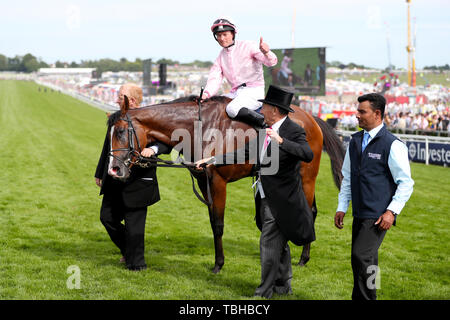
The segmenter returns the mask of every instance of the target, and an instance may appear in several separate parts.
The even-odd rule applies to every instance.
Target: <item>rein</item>
[[[212,203],[212,197],[210,189],[210,176],[206,170],[206,166],[208,163],[203,164],[202,167],[205,173],[207,181],[207,194],[208,200],[204,199],[196,189],[193,175],[191,170],[197,166],[193,163],[189,162],[190,163],[182,162],[175,162],[161,159],[158,157],[154,156],[150,158],[146,158],[139,155],[134,163],[134,164],[139,166],[143,168],[147,168],[152,166],[159,167],[181,168],[185,168],[189,171],[192,183],[193,191],[197,198],[203,203],[211,209]]]
[[[205,169],[206,165],[205,163],[203,167],[207,181],[207,192],[208,200],[205,200],[196,189],[193,175],[191,170],[196,167],[194,163],[190,163],[182,162],[178,163],[161,159],[157,157],[146,158],[141,156],[141,151],[142,151],[139,140],[131,120],[128,114],[126,114],[126,118],[119,118],[128,123],[128,148],[120,148],[111,150],[109,155],[120,162],[122,162],[127,170],[131,172],[130,166],[131,164],[136,165],[142,168],[147,168],[151,166],[160,167],[183,168],[188,169],[190,174],[194,193],[201,202],[211,208],[212,204],[212,198],[210,188],[210,178],[208,173]],[[128,151],[127,160],[123,160],[113,154],[117,151]],[[134,141],[135,136],[137,144],[137,150]],[[133,155],[136,160],[132,161]]]
[[[120,148],[111,150],[109,154],[110,156],[123,163],[129,172],[130,170],[129,165],[131,164],[135,164],[137,163],[132,161],[132,157],[133,155],[137,158],[141,157],[140,152],[142,151],[139,140],[134,127],[130,118],[128,114],[126,114],[126,119],[124,118],[120,118],[120,120],[126,121],[128,124],[128,148]],[[126,151],[128,152],[126,160],[123,160],[113,154],[117,151]],[[137,145],[138,145],[138,149],[136,150],[134,142],[133,135],[136,137]]]
[[[210,177],[206,169],[208,163],[204,163],[202,167],[205,173],[207,181],[207,194],[208,200],[204,199],[196,189],[192,171],[196,166],[194,163],[178,162],[164,160],[154,156],[150,158],[146,158],[141,155],[141,151],[142,151],[139,140],[132,122],[128,114],[126,114],[126,118],[121,118],[119,119],[128,122],[128,148],[119,148],[110,151],[109,155],[120,162],[122,162],[129,172],[131,171],[130,166],[131,164],[136,165],[142,168],[147,168],[152,166],[159,167],[184,168],[188,169],[190,174],[194,193],[200,201],[206,205],[211,209],[212,207],[212,198],[210,188]],[[123,160],[113,154],[117,151],[128,151],[127,159]],[[201,124],[201,98],[204,89],[202,86],[200,97],[198,100],[199,110],[199,120]],[[137,150],[134,141],[135,136],[137,144]],[[133,155],[136,160],[133,161]]]

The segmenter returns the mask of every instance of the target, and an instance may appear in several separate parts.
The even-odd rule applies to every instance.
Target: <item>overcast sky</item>
[[[237,38],[258,41],[260,36],[274,49],[292,47],[292,30],[294,30],[294,47],[327,46],[327,62],[338,60],[345,63],[353,62],[379,68],[388,66],[388,48],[387,33],[389,37],[391,63],[398,67],[406,68],[407,60],[406,48],[407,42],[407,5],[405,0],[261,0],[257,1],[239,0],[206,0],[194,1],[182,0],[121,1],[109,0],[73,1],[57,0],[23,1],[0,0],[0,53],[9,57],[31,53],[50,64],[58,60],[69,62],[105,58],[119,59],[123,57],[133,61],[137,57],[142,59],[151,58],[155,61],[162,57],[183,62],[190,62],[197,59],[213,61],[221,49],[211,35],[210,26],[218,16],[227,16],[233,18],[238,28]],[[416,18],[417,25],[416,48],[416,64],[419,68],[429,65],[442,65],[450,62],[450,0],[412,0],[410,16]]]

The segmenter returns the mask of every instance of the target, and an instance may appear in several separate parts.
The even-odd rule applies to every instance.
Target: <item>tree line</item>
[[[21,56],[16,55],[16,56],[11,58],[4,55],[0,53],[0,71],[28,72],[27,73],[31,72],[36,71],[40,68],[44,68],[48,67],[48,64],[32,55],[28,53],[27,55]]]
[[[435,66],[437,65],[429,66],[425,66],[424,69],[427,70],[431,70],[443,72],[444,71],[449,71],[450,69],[450,68],[449,64],[446,64],[442,66]]]
[[[109,71],[115,72],[122,71],[137,72],[142,70],[142,60],[136,57],[135,61],[129,61],[125,58],[117,60],[105,58],[98,60],[83,60],[79,63],[72,61],[73,62],[56,61],[54,65],[58,68],[96,68],[99,76],[102,72]],[[51,65],[29,53],[23,56],[8,57],[0,53],[0,71],[24,72],[27,73],[35,72],[40,68],[47,68]],[[202,61],[196,60],[190,63],[182,63],[169,59],[164,58],[152,62],[158,64],[164,63],[171,66],[175,65],[194,66],[208,68],[213,64],[209,61]]]
[[[329,62],[326,62],[326,66],[329,67],[333,67],[343,69],[350,69],[357,68],[364,69],[368,69],[371,67],[368,67],[351,62],[347,64],[343,63],[339,61],[333,61]]]

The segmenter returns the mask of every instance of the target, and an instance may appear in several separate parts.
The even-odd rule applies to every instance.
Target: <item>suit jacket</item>
[[[313,158],[313,153],[306,139],[306,133],[304,129],[287,117],[280,127],[278,134],[283,138],[283,142],[279,147],[278,170],[275,174],[269,175],[261,175],[260,177],[265,197],[280,230],[285,237],[297,245],[303,245],[311,242],[315,240],[314,224],[312,211],[308,204],[303,191],[300,171],[301,161],[310,162]],[[262,223],[260,219],[260,194],[258,193],[255,199],[256,209],[256,223],[259,229],[262,230]],[[237,159],[238,151],[223,156],[222,163],[231,158]],[[245,150],[245,158],[249,161],[249,148],[247,143]],[[267,146],[268,158],[270,157],[271,144]],[[258,158],[259,156],[264,143],[260,143],[258,154]],[[260,166],[258,163],[254,168],[258,171]],[[270,163],[264,166],[270,166]]]
[[[278,134],[283,138],[283,142],[279,147],[279,164],[278,173],[271,175],[261,175],[261,181],[265,197],[281,232],[287,239],[297,245],[303,245],[311,242],[315,240],[314,224],[312,211],[308,204],[303,191],[300,171],[301,161],[310,162],[313,158],[313,153],[306,139],[306,135],[305,130],[287,117],[280,127]],[[256,222],[258,227],[262,230],[262,224],[259,213],[260,205],[260,197],[259,193],[255,199],[256,207]],[[270,143],[266,150],[270,150]]]
[[[100,191],[100,195],[107,193],[116,192],[122,197],[123,202],[126,207],[133,208],[150,206],[160,200],[160,197],[155,166],[151,166],[147,168],[143,168],[135,166],[132,167],[130,177],[124,182],[113,179],[108,173],[108,167],[110,159],[109,155],[110,149],[110,143],[108,134],[106,134],[102,152],[99,159],[95,174],[96,178],[102,179],[102,185]],[[158,145],[158,154],[166,153],[170,153],[171,147],[158,142],[152,145]]]

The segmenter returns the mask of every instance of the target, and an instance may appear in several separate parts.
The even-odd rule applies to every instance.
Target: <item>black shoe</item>
[[[139,271],[146,270],[147,268],[147,266],[145,265],[141,266],[127,266],[127,269],[131,271]]]
[[[273,295],[273,290],[271,290],[267,292],[264,294],[261,293],[256,290],[253,296],[255,298],[260,298],[271,299]]]
[[[267,128],[267,126],[264,121],[264,116],[257,112],[244,107],[239,110],[239,111],[234,120],[238,120],[248,124],[256,129],[260,129]]]
[[[281,295],[292,295],[293,293],[292,289],[289,285],[288,287],[283,286],[274,286],[273,292],[274,291],[276,294]]]

